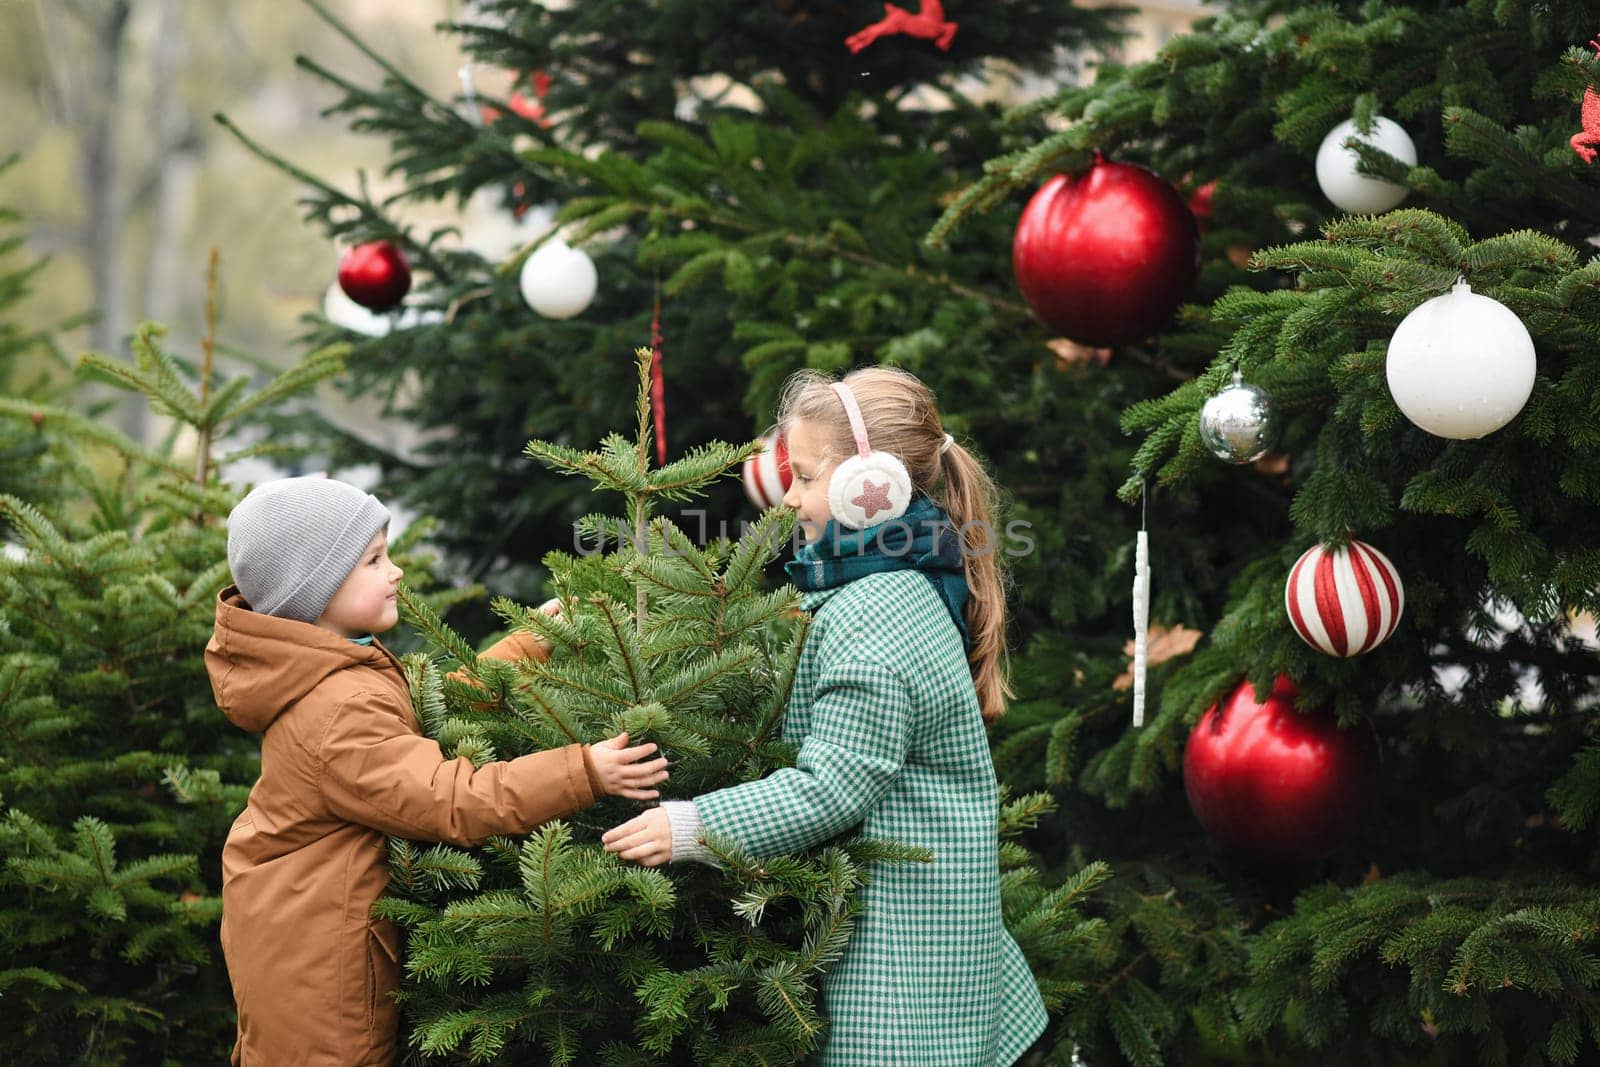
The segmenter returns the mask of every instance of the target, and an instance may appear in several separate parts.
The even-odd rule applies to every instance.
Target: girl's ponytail
[[[966,618],[973,646],[968,659],[984,721],[992,722],[1006,711],[1006,701],[1015,695],[1009,686],[1006,641],[1006,569],[1002,566],[999,532],[995,524],[999,504],[996,486],[978,459],[956,442],[942,454],[942,491],[937,500],[962,532],[966,575],[969,591]]]

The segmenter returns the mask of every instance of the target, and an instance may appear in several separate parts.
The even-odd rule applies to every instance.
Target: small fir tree
[[[0,491],[36,501],[57,499],[66,485],[49,444],[54,428],[47,424],[46,406],[60,405],[69,386],[70,368],[56,340],[56,334],[77,324],[73,319],[44,330],[25,326],[15,318],[45,260],[20,262],[26,239],[19,212],[0,206],[0,417]],[[0,174],[16,163],[16,156],[0,161]]]
[[[627,801],[604,800],[588,812],[541,828],[520,842],[499,837],[477,851],[393,842],[391,894],[377,908],[409,929],[404,1002],[412,1027],[410,1046],[428,1056],[464,1055],[473,1063],[521,1062],[535,1054],[552,1063],[794,1063],[813,1047],[824,1023],[816,1001],[817,980],[851,936],[857,890],[875,863],[927,862],[927,852],[852,835],[794,856],[757,861],[726,841],[710,841],[721,868],[689,864],[649,870],[621,862],[598,846],[600,832],[631,814]],[[414,623],[462,667],[460,676],[443,677],[434,659],[418,653],[406,659],[419,720],[447,751],[482,761],[627,732],[633,740],[655,740],[672,760],[671,794],[685,796],[753,779],[793,763],[794,747],[782,740],[782,721],[807,626],[794,588],[763,589],[763,570],[791,535],[792,512],[773,508],[741,534],[697,545],[681,527],[653,512],[657,499],[685,500],[744,460],[758,445],[706,444],[663,468],[650,464],[649,350],[641,349],[635,440],[612,434],[592,453],[534,440],[527,454],[627,500],[624,516],[588,515],[579,532],[613,550],[546,556],[563,612],[554,618],[500,599],[495,609],[511,627],[543,637],[555,650],[548,662],[479,660],[461,638],[407,595],[402,602]],[[1081,919],[1077,908],[1106,872],[1092,867],[1067,886],[1045,891],[1025,850],[1003,846],[1009,920],[1025,949],[1056,965],[1045,986],[1056,1002],[1083,990],[1084,946],[1099,937],[1099,924]],[[1032,795],[1007,806],[999,832],[1014,837],[1050,808],[1047,798]]]
[[[0,891],[0,1031],[9,1063],[208,1064],[224,1060],[233,1038],[232,1001],[216,942],[221,843],[259,764],[256,747],[217,712],[201,660],[210,633],[216,593],[228,582],[223,517],[237,497],[219,478],[234,455],[217,455],[222,438],[262,410],[339,371],[342,350],[321,350],[259,391],[250,392],[248,375],[220,383],[213,364],[214,313],[198,369],[166,350],[159,327],[144,325],[134,335],[135,366],[93,354],[80,364],[86,375],[141,393],[199,443],[191,462],[170,441],[158,450],[145,449],[66,406],[0,401],[0,421],[34,432],[32,415],[43,413],[41,461],[65,480],[53,492],[25,499],[25,483],[0,495],[0,511],[16,542],[0,566]]]

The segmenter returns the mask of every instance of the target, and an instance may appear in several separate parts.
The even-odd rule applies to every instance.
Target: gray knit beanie
[[[390,513],[375,497],[349,484],[318,475],[279,479],[255,487],[232,511],[228,520],[228,560],[234,581],[253,611],[313,623],[354,568],[370,541],[390,523]]]

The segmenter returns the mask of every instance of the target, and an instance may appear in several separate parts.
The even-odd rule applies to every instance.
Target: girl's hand
[[[591,745],[589,750],[590,758],[605,795],[618,796],[636,800],[654,800],[659,798],[659,790],[648,788],[668,779],[667,759],[661,758],[645,763],[640,761],[658,749],[654,742],[627,748],[628,734],[624,732],[614,737]]]
[[[636,817],[605,832],[601,840],[607,851],[618,854],[622,859],[631,860],[647,867],[657,866],[670,861],[672,857],[672,830],[665,808],[655,808],[644,812]]]

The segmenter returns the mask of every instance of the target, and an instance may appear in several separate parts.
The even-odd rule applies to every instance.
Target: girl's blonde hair
[[[984,721],[993,721],[1004,713],[1007,700],[1014,696],[1008,681],[1005,598],[1007,583],[995,521],[999,504],[997,487],[978,459],[957,443],[941,452],[945,434],[932,392],[912,374],[894,367],[876,366],[854,370],[843,378],[858,402],[872,447],[893,454],[903,461],[916,488],[938,502],[962,534],[964,563],[969,592],[965,613],[972,646],[968,660]],[[857,452],[848,417],[829,375],[802,369],[787,381],[779,409],[778,430],[785,435],[795,422],[804,422],[823,444],[822,462],[842,460]]]

